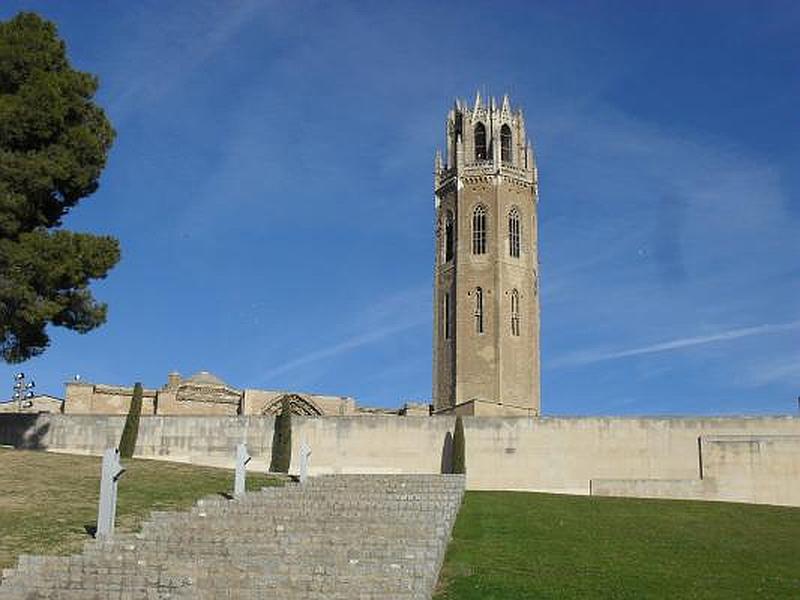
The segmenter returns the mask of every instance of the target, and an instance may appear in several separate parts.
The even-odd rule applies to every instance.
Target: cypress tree
[[[292,446],[291,435],[291,409],[288,399],[284,399],[280,413],[276,415],[275,420],[272,444],[272,452],[270,468],[270,472],[279,473],[288,473],[290,467]]]
[[[134,387],[132,400],[121,437],[119,446],[120,458],[132,458],[134,453],[138,434],[140,418],[142,407],[143,390],[141,382],[136,382]]]
[[[455,428],[453,438],[453,448],[452,473],[457,474],[466,474],[465,439],[462,416],[457,416],[455,424]]]

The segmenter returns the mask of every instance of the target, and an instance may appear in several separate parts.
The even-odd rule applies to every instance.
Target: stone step
[[[0,586],[0,600],[15,599],[64,600],[102,598],[124,600],[250,598],[312,599],[382,599],[413,600],[430,598],[463,493],[464,476],[416,475],[326,475],[309,479],[305,484],[263,489],[232,501],[219,496],[203,498],[188,512],[154,512],[138,534],[119,534],[112,540],[96,540],[86,543],[83,554],[67,557],[21,557],[16,569],[3,571],[4,582]]]

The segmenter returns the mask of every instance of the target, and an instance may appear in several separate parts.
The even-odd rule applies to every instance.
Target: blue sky
[[[56,21],[75,66],[100,75],[100,101],[119,133],[99,190],[64,221],[68,228],[112,234],[122,240],[123,260],[94,290],[110,307],[108,324],[85,336],[53,328],[51,349],[20,367],[35,377],[40,391],[59,395],[74,373],[92,382],[163,384],[169,371],[211,370],[235,386],[301,390],[354,396],[364,405],[387,406],[431,398],[432,174],[434,150],[443,144],[445,115],[455,97],[472,98],[477,88],[523,106],[539,163],[543,410],[547,414],[654,414],[796,412],[800,385],[800,234],[800,4],[795,2],[506,2],[502,3],[189,1],[175,2],[42,2],[6,0],[0,6],[2,20],[26,8]],[[1,366],[0,377],[11,389],[13,367]]]

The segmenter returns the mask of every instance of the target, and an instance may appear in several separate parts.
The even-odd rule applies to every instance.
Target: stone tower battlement
[[[521,108],[513,109],[508,96],[504,96],[500,104],[493,98],[483,101],[479,92],[472,107],[462,100],[456,100],[448,115],[446,125],[446,153],[444,157],[437,151],[434,170],[435,176],[434,185],[437,190],[451,182],[457,174],[478,176],[498,174],[536,186],[537,174],[532,145],[526,134],[524,116]]]
[[[446,120],[446,155],[437,152],[434,168],[434,187],[437,230],[434,284],[434,410],[475,414],[479,403],[483,414],[504,413],[538,415],[540,411],[539,322],[537,228],[538,175],[532,145],[527,136],[522,109],[513,109],[507,94],[499,104],[493,97],[484,101],[478,93],[473,106],[457,99]]]

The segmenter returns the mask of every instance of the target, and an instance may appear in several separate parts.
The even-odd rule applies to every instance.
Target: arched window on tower
[[[443,316],[443,329],[444,337],[446,340],[451,338],[452,329],[451,316],[451,309],[450,294],[446,292],[444,295],[442,308]]]
[[[508,222],[509,248],[510,257],[518,258],[520,255],[520,248],[521,226],[518,208],[513,207],[509,213]]]
[[[445,217],[445,262],[452,260],[454,253],[454,236],[453,215],[452,211],[448,210]]]
[[[518,290],[513,289],[510,296],[511,310],[511,334],[516,337],[520,335],[520,315],[519,306],[520,300]]]
[[[510,127],[505,123],[501,128],[500,136],[501,140],[501,162],[508,164],[513,164],[512,153],[512,135]]]
[[[476,161],[487,160],[486,128],[480,121],[476,126],[474,130],[475,158]]]
[[[475,328],[476,333],[481,334],[484,332],[484,310],[483,291],[481,287],[477,287],[475,290],[475,306],[474,310]]]
[[[474,210],[472,220],[472,254],[486,254],[487,221],[486,208],[482,206],[477,206]]]

